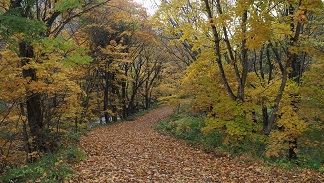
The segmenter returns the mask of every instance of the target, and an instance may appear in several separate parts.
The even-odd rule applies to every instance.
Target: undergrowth
[[[220,150],[229,152],[233,155],[243,155],[256,160],[262,160],[265,162],[290,169],[296,167],[315,169],[324,173],[324,162],[323,147],[320,146],[316,147],[300,146],[299,148],[298,159],[294,160],[290,160],[284,157],[268,157],[265,155],[266,149],[266,140],[256,138],[252,140],[250,139],[244,139],[235,144],[229,144],[224,141],[226,135],[215,129],[206,134],[203,133],[201,129],[204,127],[204,116],[198,116],[190,113],[184,108],[176,111],[172,114],[168,120],[163,120],[153,126],[153,128],[160,132],[166,133],[186,141],[190,145],[196,146],[208,152],[215,150]],[[309,139],[316,138],[323,142],[322,132],[317,131],[313,131],[305,134]]]
[[[79,162],[85,158],[85,154],[75,146],[69,146],[66,148],[61,150],[56,153],[50,154],[45,155],[45,156],[34,163],[27,164],[19,168],[8,169],[4,177],[0,178],[0,182],[8,182],[12,183],[21,182],[61,182],[69,178],[73,175],[73,171],[69,167],[69,163]]]
[[[80,128],[77,132],[71,133],[67,133],[62,136],[63,141],[58,143],[57,152],[45,154],[44,156],[33,163],[29,163],[23,166],[17,168],[13,167],[7,167],[3,175],[0,179],[0,182],[9,183],[32,182],[43,182],[49,183],[62,182],[67,179],[71,178],[75,173],[70,169],[69,164],[73,163],[77,163],[86,158],[84,152],[79,149],[75,146],[69,145],[67,144],[73,144],[76,142],[80,141],[81,136],[88,131],[84,128]],[[125,120],[132,120],[138,117],[147,113],[151,110],[157,108],[157,105],[152,105],[151,109],[141,111],[132,115]]]

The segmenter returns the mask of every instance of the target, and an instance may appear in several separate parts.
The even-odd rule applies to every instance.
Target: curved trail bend
[[[78,172],[77,177],[69,182],[152,182],[180,182],[184,183],[193,182],[274,182],[318,182],[323,181],[323,175],[319,174],[315,174],[308,171],[296,172],[283,171],[279,169],[274,170],[273,168],[265,167],[260,163],[255,162],[245,163],[237,158],[221,157],[216,157],[193,148],[186,145],[182,142],[171,137],[160,134],[152,129],[153,124],[166,117],[172,112],[172,108],[168,107],[164,107],[153,110],[145,115],[140,117],[133,121],[129,121],[107,126],[104,126],[96,128],[81,138],[79,146],[87,153],[87,159],[78,164],[75,164],[73,168]]]

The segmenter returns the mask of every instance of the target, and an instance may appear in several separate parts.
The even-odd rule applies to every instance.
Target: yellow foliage
[[[253,139],[257,133],[261,134],[263,140],[268,142],[268,148],[267,155],[274,156],[282,155],[289,148],[289,142],[302,136],[308,128],[323,129],[323,115],[324,97],[323,87],[323,55],[322,26],[323,2],[317,0],[303,1],[299,7],[297,1],[226,1],[214,2],[206,1],[210,6],[210,12],[206,11],[207,7],[203,1],[191,1],[171,0],[164,1],[154,19],[154,23],[168,36],[173,39],[169,44],[178,44],[189,43],[193,51],[199,51],[198,59],[188,67],[182,80],[180,91],[180,96],[189,97],[192,103],[191,112],[202,113],[206,114],[204,134],[216,129],[226,134],[226,140],[229,144],[233,140],[239,141],[245,138]],[[248,76],[244,88],[244,98],[241,102],[230,99],[217,63],[218,59],[222,62],[226,80],[234,95],[238,96],[239,85],[246,71]],[[297,59],[292,62],[305,64],[314,63],[311,70],[306,72],[302,83],[297,83],[292,76],[293,69],[288,67],[293,54]],[[281,11],[287,8],[290,4],[295,8],[286,15]],[[267,124],[270,129],[270,136],[264,134]],[[248,57],[245,64],[243,57],[245,53]],[[271,125],[268,124],[270,117],[274,117]],[[217,5],[221,5],[222,13],[218,10]],[[186,6],[192,2],[192,7]],[[301,33],[297,30],[301,26]],[[219,51],[217,46],[219,40]],[[225,35],[225,28],[228,35]]]
[[[276,39],[281,40],[283,40],[287,35],[291,35],[292,33],[291,29],[290,24],[278,23],[273,23],[272,27],[273,31],[273,33]]]
[[[324,108],[324,85],[322,79],[323,81],[324,73],[324,65],[322,64],[315,64],[310,71],[308,71],[304,74],[301,89],[301,101],[303,101],[299,103],[299,108],[300,108],[299,112],[302,117],[307,120],[311,127],[320,130],[324,129],[324,116],[323,112]]]
[[[217,66],[210,58],[209,60],[207,56],[206,59],[202,58],[197,61],[190,66],[188,68],[186,72],[185,76],[182,81],[181,88],[182,95],[188,95],[193,96],[193,111],[206,111],[218,100],[219,96],[222,91],[221,89],[223,86],[219,78],[220,77],[217,72]]]

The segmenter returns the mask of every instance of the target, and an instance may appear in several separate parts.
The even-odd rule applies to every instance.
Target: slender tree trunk
[[[210,23],[211,29],[212,29],[213,37],[215,44],[215,53],[217,57],[217,59],[216,60],[220,71],[219,71],[225,88],[229,95],[232,100],[236,100],[237,98],[234,94],[231,88],[228,83],[223,66],[221,58],[220,41],[220,37],[215,24],[213,20],[213,16],[211,8],[208,0],[204,0],[206,9]]]
[[[106,70],[105,73],[105,78],[104,93],[104,116],[106,124],[109,123],[109,115],[108,111],[109,103],[109,91],[110,81],[109,83],[110,76],[110,72]],[[106,69],[108,69],[107,67]]]
[[[297,159],[297,155],[296,151],[298,146],[297,145],[297,138],[291,138],[293,139],[289,140],[289,154],[288,158],[291,160]]]
[[[29,153],[31,153],[31,149],[30,144],[28,140],[29,138],[27,129],[27,125],[25,120],[22,120],[23,124],[22,128],[23,134],[23,138],[25,145],[24,144],[26,155],[26,162],[30,162],[30,160],[28,156]],[[21,102],[20,107],[20,108],[22,116],[23,116],[27,115],[25,113],[23,104]]]
[[[246,47],[246,30],[247,14],[248,14],[246,9],[243,13],[242,19],[242,23],[241,27],[244,38],[243,37],[241,48],[242,52],[241,50],[242,58],[241,57],[242,66],[242,74],[238,81],[239,84],[238,89],[238,95],[237,93],[238,98],[240,101],[244,101],[245,91],[244,93],[245,85],[246,81],[248,72],[248,50]]]
[[[134,113],[135,109],[135,98],[137,91],[136,89],[133,89],[132,96],[131,94],[129,105],[129,109],[128,107],[129,114],[130,114]]]
[[[270,45],[267,45],[266,55],[267,57],[266,56],[267,60],[267,63],[269,67],[268,82],[267,80],[268,85],[272,79],[272,75],[273,67],[274,67],[271,61],[270,56],[270,51],[269,49]]]
[[[277,113],[279,109],[279,105],[282,98],[285,87],[288,77],[286,72],[287,68],[283,68],[281,69],[282,73],[282,78],[280,88],[279,87],[279,92],[276,97],[274,102],[272,114],[270,116],[268,123],[268,125],[265,132],[266,135],[269,135],[272,129],[276,119],[278,115]]]
[[[119,90],[117,85],[116,84],[116,74],[114,73],[115,74],[111,74],[111,87],[112,93],[114,96],[115,101],[119,96]],[[114,101],[111,106],[112,110],[112,121],[116,122],[118,119],[118,111],[117,106]]]
[[[125,79],[122,79],[121,88],[122,86],[122,97],[121,95],[122,99],[122,118],[125,119],[126,119],[128,115],[127,114],[127,106],[126,102],[127,98],[127,79],[123,78]],[[124,73],[127,78],[128,76],[128,66],[126,62],[124,69],[125,71],[125,73]]]
[[[149,82],[148,79],[145,83],[145,91],[144,95],[145,101],[145,109],[148,109],[150,107],[149,94],[149,90],[150,90],[149,86]]]
[[[260,55],[259,62],[260,72],[262,80],[263,83],[265,78],[264,72],[263,63],[263,53],[264,47],[262,47],[260,51]]]
[[[79,132],[78,131],[78,116],[76,116],[74,121],[75,123],[75,133]]]
[[[263,131],[266,132],[267,127],[269,124],[269,120],[268,111],[267,111],[268,109],[266,105],[265,105],[263,101],[262,102],[262,110],[263,124]]]
[[[101,104],[100,106],[101,102],[100,95],[99,87],[99,83],[97,86],[96,92],[97,98],[96,96],[97,110],[99,113],[98,117],[99,117],[100,124],[103,124],[102,116],[101,111]]]

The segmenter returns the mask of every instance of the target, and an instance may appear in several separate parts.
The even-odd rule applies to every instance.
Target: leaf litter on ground
[[[293,171],[285,170],[279,167],[265,165],[261,162],[253,161],[244,162],[240,157],[220,156],[215,156],[210,153],[206,153],[193,147],[188,146],[184,143],[176,139],[153,130],[152,125],[157,122],[167,117],[172,111],[172,107],[161,107],[150,112],[132,121],[128,121],[112,125],[98,127],[94,129],[81,138],[79,145],[87,155],[87,159],[77,164],[73,164],[73,168],[77,173],[76,177],[65,182],[181,182],[185,183],[192,182],[264,182],[324,182],[324,175],[316,171],[304,170],[295,170]]]

